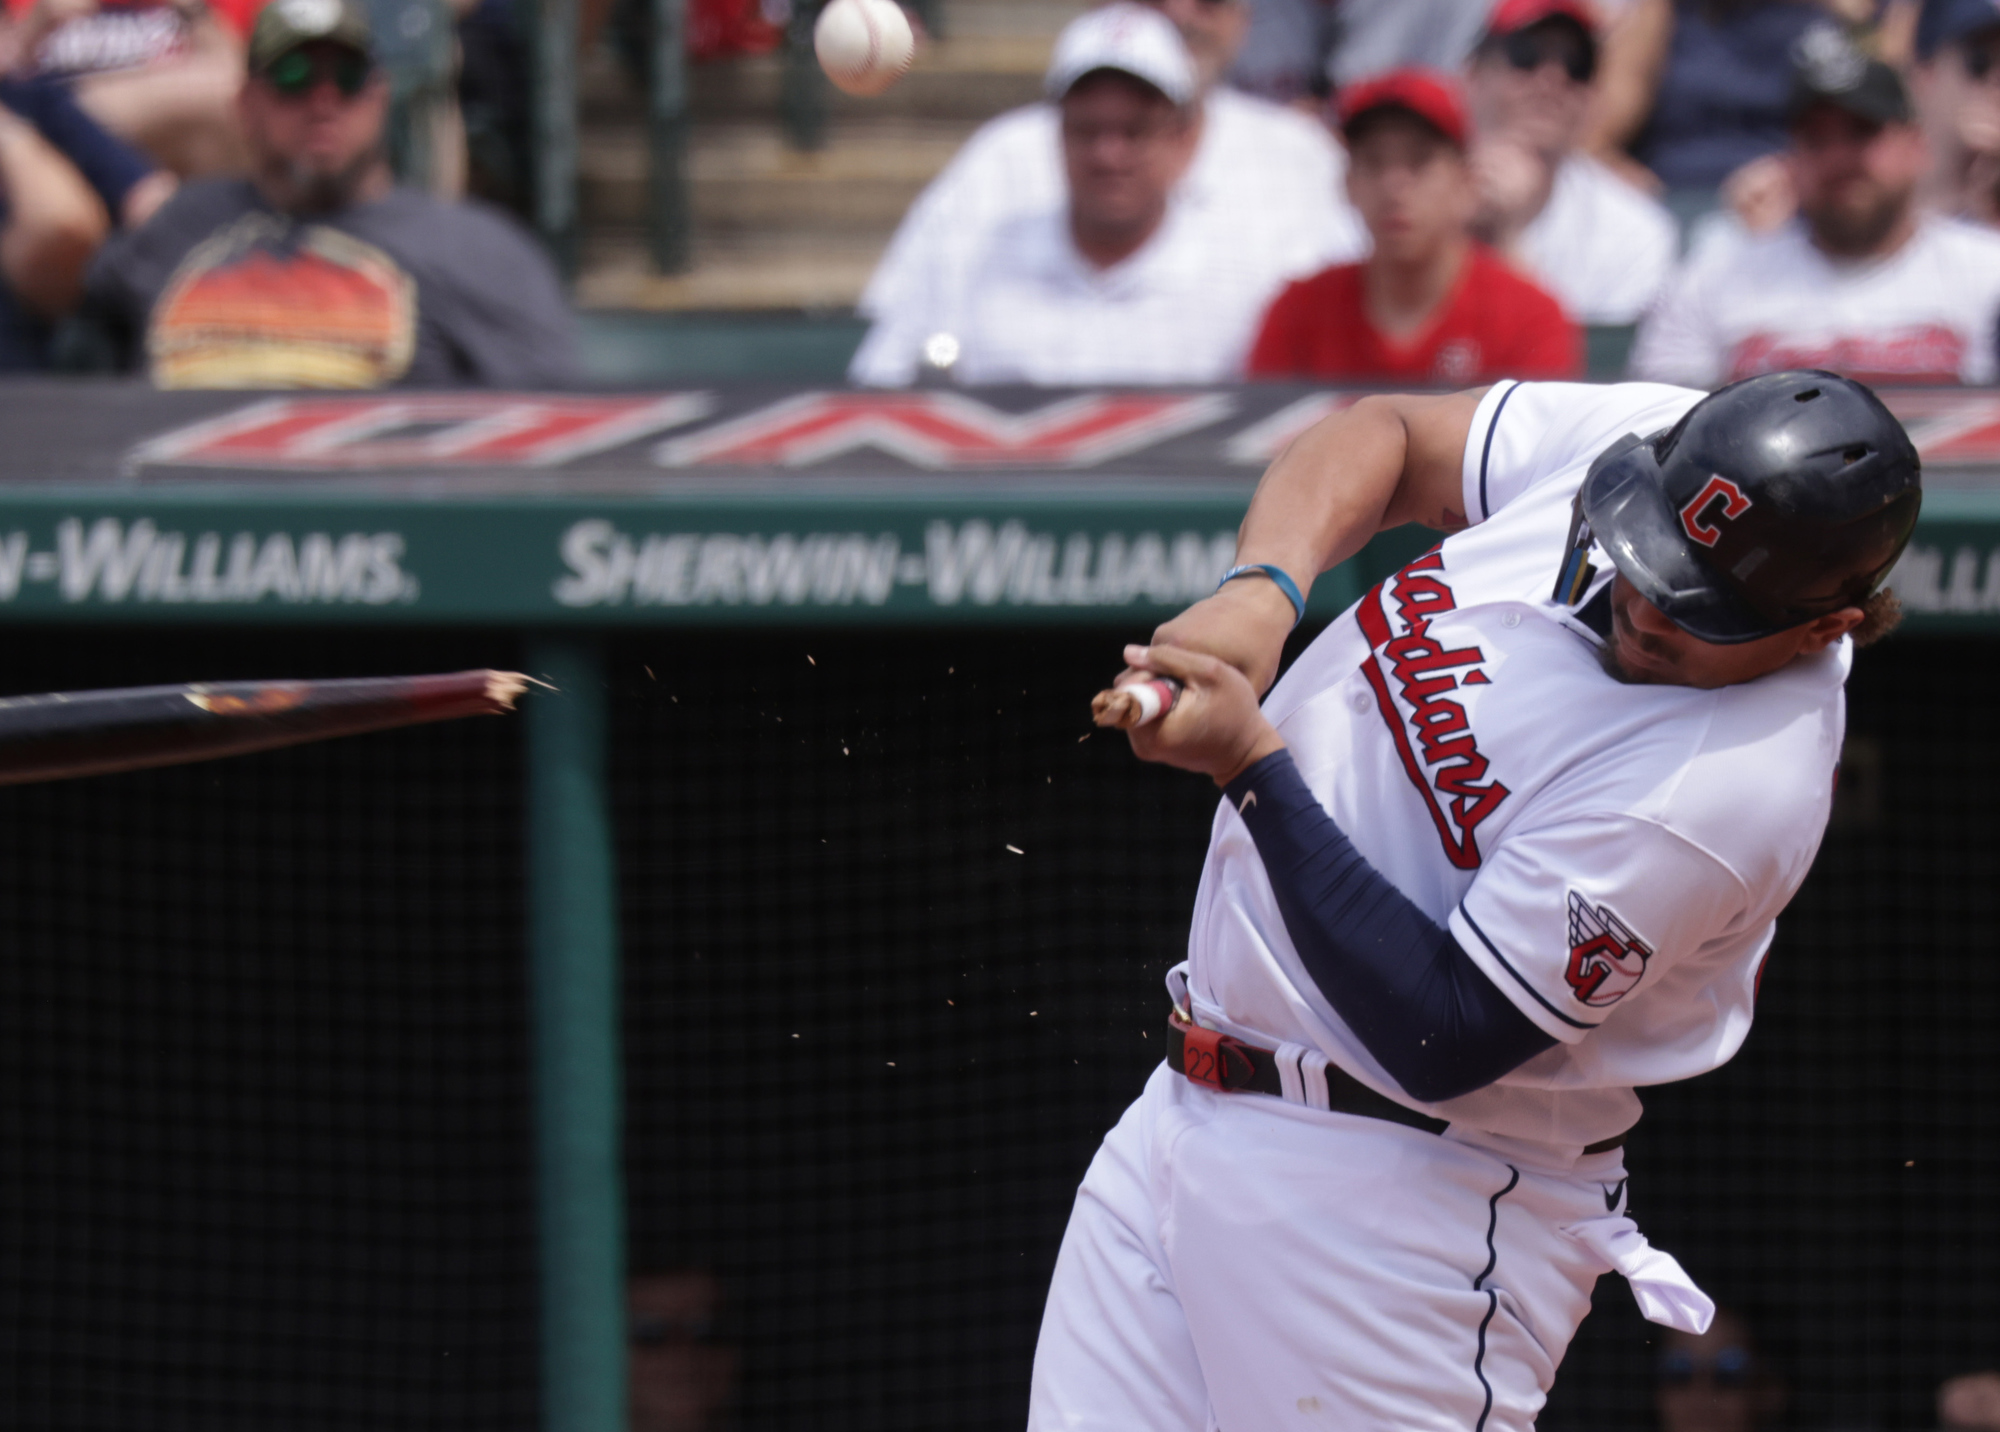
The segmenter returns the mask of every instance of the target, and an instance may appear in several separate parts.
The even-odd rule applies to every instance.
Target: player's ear
[[[1847,607],[1825,615],[1807,624],[1800,650],[1801,654],[1814,654],[1827,648],[1862,624],[1866,613],[1859,607]]]

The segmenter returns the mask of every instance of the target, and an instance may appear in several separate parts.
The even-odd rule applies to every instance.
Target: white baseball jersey
[[[1802,222],[1796,220],[1767,235],[1738,234],[1698,246],[1653,313],[1641,324],[1630,369],[1639,378],[1707,387],[1765,372],[1811,367],[1832,369],[1864,381],[1992,382],[1995,377],[1996,322],[2000,322],[2000,234],[1951,219],[1925,216],[1908,242],[1886,258],[1835,262],[1812,243]]]
[[[1226,801],[1217,812],[1190,938],[1191,998],[1200,1021],[1268,1047],[1284,1041],[1316,1050],[1381,1092],[1473,1131],[1572,1149],[1622,1132],[1640,1117],[1635,1087],[1687,1079],[1728,1061],[1746,1036],[1775,919],[1806,875],[1825,827],[1842,735],[1849,642],[1750,683],[1713,690],[1617,683],[1598,664],[1599,637],[1551,596],[1577,490],[1592,459],[1621,435],[1666,429],[1702,396],[1682,388],[1498,383],[1479,404],[1463,466],[1468,527],[1360,600],[1309,647],[1265,702],[1310,789],[1373,866],[1454,936],[1483,973],[1558,1044],[1489,1087],[1436,1106],[1406,1096],[1316,988],[1291,942],[1249,831]],[[1592,596],[1611,578],[1602,553]]]

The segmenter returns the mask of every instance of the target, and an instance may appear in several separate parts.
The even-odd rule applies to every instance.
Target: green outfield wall
[[[557,625],[561,626],[1149,622],[1206,594],[1233,557],[1233,534],[1261,471],[1294,435],[1359,395],[1283,387],[1189,392],[862,393],[766,387],[575,395],[472,394],[271,398],[39,384],[1,393],[0,619]],[[2000,623],[2000,395],[1920,389],[1890,396],[1926,455],[1927,492],[1922,525],[1895,581],[1917,629],[1974,630]],[[1312,610],[1330,616],[1433,537],[1417,530],[1389,535],[1314,588]]]

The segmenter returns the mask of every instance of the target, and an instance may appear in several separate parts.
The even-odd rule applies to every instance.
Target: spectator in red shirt
[[[1359,84],[1343,93],[1338,117],[1349,150],[1348,193],[1373,237],[1373,252],[1362,263],[1338,266],[1291,285],[1269,309],[1248,366],[1253,376],[1350,378],[1464,384],[1500,377],[1567,378],[1582,374],[1581,334],[1553,298],[1468,235],[1478,198],[1467,158],[1468,121],[1455,84],[1441,74],[1405,69]]]

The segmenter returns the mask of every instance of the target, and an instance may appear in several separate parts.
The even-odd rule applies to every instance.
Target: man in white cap
[[[1178,29],[1194,67],[1197,93],[1189,105],[1194,141],[1192,159],[1175,193],[1176,206],[1231,218],[1235,231],[1232,257],[1241,263],[1294,276],[1358,256],[1367,246],[1366,234],[1341,195],[1343,167],[1339,150],[1323,125],[1300,113],[1217,85],[1239,48],[1248,22],[1248,0],[1161,0],[1151,5],[1111,7],[1149,9]],[[932,310],[939,292],[959,291],[1000,227],[1023,216],[1049,213],[1066,202],[1067,178],[1057,101],[1080,72],[1055,85],[1064,64],[1060,52],[1051,70],[1050,102],[1010,111],[980,129],[910,209],[860,303],[882,340],[903,329],[912,313]],[[888,357],[872,337],[850,373],[858,382],[910,382],[921,360],[913,353]],[[1095,11],[1065,33],[1068,49],[1107,42]]]
[[[1264,305],[1297,267],[1278,262],[1243,217],[1189,192],[1184,182],[1200,141],[1199,82],[1196,65],[1173,25],[1153,7],[1114,3],[1079,17],[1059,38],[1046,83],[1059,115],[1059,152],[1066,193],[1049,204],[993,220],[960,262],[934,265],[881,313],[851,367],[857,381],[883,385],[908,384],[928,365],[967,383],[1201,383],[1225,380],[1239,373]]]

